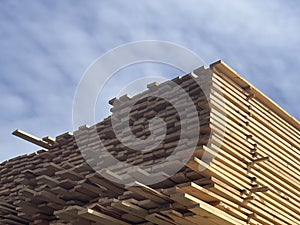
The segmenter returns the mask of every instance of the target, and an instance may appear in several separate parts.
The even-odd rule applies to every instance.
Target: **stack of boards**
[[[111,116],[101,122],[92,126],[83,126],[73,133],[66,133],[54,138],[39,139],[18,130],[13,134],[45,148],[35,153],[14,158],[0,164],[0,224],[31,224],[42,225],[47,224],[128,225],[132,224],[147,225],[197,225],[201,224],[212,225],[300,225],[300,163],[299,159],[300,145],[300,125],[298,121],[283,110],[229,67],[221,60],[206,68],[202,67],[189,74],[161,84],[148,84],[148,90],[134,97],[123,96],[110,102],[114,106],[111,112],[117,114],[115,125],[121,124],[126,107],[130,107],[130,129],[125,129],[121,135],[125,137],[130,131],[139,139],[146,139],[150,134],[148,121],[155,116],[161,117],[166,124],[167,134],[157,148],[150,151],[138,152],[126,147],[114,134]],[[199,138],[192,155],[183,167],[173,174],[163,172],[172,167],[172,163],[161,164],[173,153],[179,142],[181,126],[178,112],[186,107],[187,99],[178,95],[170,83],[176,83],[184,89],[196,106],[198,118],[191,118],[189,126],[192,133],[199,129],[192,124],[200,124]],[[96,172],[106,161],[100,153],[98,157],[84,158],[82,150],[78,148],[78,141],[97,155],[99,139],[113,157],[127,165],[136,166],[158,165],[151,167],[151,171],[141,169],[130,174],[118,164],[107,166],[110,176],[126,180],[130,176],[136,179],[135,184],[125,185],[115,183]],[[166,93],[180,103],[178,108],[158,96]],[[147,185],[147,177],[154,179],[165,175],[165,179],[157,183]],[[192,114],[185,112],[187,117]],[[152,129],[156,129],[155,123]],[[133,101],[137,102],[132,106]]]

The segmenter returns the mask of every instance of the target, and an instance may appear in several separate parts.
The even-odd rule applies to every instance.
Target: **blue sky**
[[[39,137],[58,135],[67,131],[72,131],[72,107],[74,94],[81,77],[91,62],[109,50],[127,42],[146,40],[162,40],[176,43],[194,51],[209,64],[219,59],[223,60],[295,117],[300,119],[300,106],[299,102],[300,92],[300,54],[300,1],[245,1],[241,0],[215,1],[194,1],[154,0],[144,1],[136,0],[124,1],[120,0],[102,1],[37,1],[33,0],[29,1],[0,0],[0,130],[0,161],[19,155],[35,151],[40,148],[11,136],[11,132],[18,128],[22,129]],[[117,94],[129,79],[116,79],[107,92],[107,99],[98,103],[99,119],[107,114],[108,106],[104,102]],[[144,67],[130,68],[123,75],[144,73],[142,75],[164,72],[167,79],[176,76],[178,71],[146,65]]]

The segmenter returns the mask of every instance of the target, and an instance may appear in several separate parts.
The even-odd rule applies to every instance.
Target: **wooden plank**
[[[53,146],[52,145],[45,141],[43,141],[43,140],[36,137],[19,129],[15,130],[12,134],[18,137],[31,143],[47,149],[49,149]]]
[[[115,225],[130,225],[130,224],[121,220],[119,220],[110,216],[104,214],[91,209],[84,209],[78,212],[78,216],[82,217],[95,222],[99,223]]]

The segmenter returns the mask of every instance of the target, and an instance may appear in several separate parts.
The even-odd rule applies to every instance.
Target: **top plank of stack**
[[[186,165],[174,175],[161,182],[148,186],[138,179],[134,186],[119,185],[108,180],[98,174],[93,168],[101,165],[101,160],[91,160],[87,163],[78,148],[73,133],[65,133],[59,136],[48,145],[47,139],[36,140],[32,137],[29,138],[50,148],[12,159],[0,164],[0,224],[134,224],[191,225],[203,223],[224,225],[243,224],[271,225],[276,224],[299,224],[300,182],[299,142],[300,132],[300,123],[239,75],[222,61],[218,61],[207,68],[202,67],[187,75],[171,80],[185,89],[197,107],[201,130],[197,147],[193,155]],[[157,115],[163,118],[168,124],[168,134],[158,148],[146,153],[138,153],[127,148],[118,140],[113,132],[110,117],[101,122],[90,127],[82,125],[74,134],[92,148],[100,137],[106,147],[115,158],[133,165],[150,165],[157,162],[163,162],[173,151],[179,139],[180,122],[176,110],[167,102],[157,98],[149,97],[149,94],[167,92],[171,95],[176,95],[167,83],[149,85],[147,91],[131,98],[125,96],[110,102],[119,101],[112,109],[112,113],[119,113],[126,108],[132,100],[141,99],[131,110],[132,125],[131,129],[137,137],[145,138],[149,133],[147,121]],[[127,176],[117,164],[108,169],[116,176]],[[225,103],[226,129],[223,134],[220,126],[224,121],[224,106],[221,102]],[[194,79],[203,83],[207,97]],[[95,127],[97,131],[96,135],[89,132]],[[203,159],[207,155],[211,156],[209,161]],[[182,103],[184,108],[184,99],[179,99]],[[124,137],[128,131],[124,129]]]

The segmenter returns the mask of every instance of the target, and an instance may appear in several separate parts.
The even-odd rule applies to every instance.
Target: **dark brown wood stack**
[[[120,125],[126,108],[130,102],[136,102],[130,110],[130,130],[124,129],[122,135],[126,136],[127,132],[133,132],[137,138],[145,139],[151,134],[147,122],[156,116],[163,118],[167,126],[167,134],[161,144],[155,149],[145,152],[137,152],[125,146],[115,136],[110,117],[93,126],[83,126],[73,133],[65,133],[53,139],[49,138],[36,139],[19,131],[15,131],[16,135],[48,149],[9,160],[0,164],[0,224],[100,224],[189,225],[201,224],[234,225],[250,224],[265,225],[300,224],[299,208],[300,198],[300,172],[299,151],[300,123],[288,114],[224,63],[220,61],[213,64],[208,68],[199,68],[192,73],[161,84],[150,84],[147,91],[131,98],[124,96],[109,102],[115,106],[111,109],[118,119],[115,123]],[[106,163],[100,156],[86,160],[78,149],[75,137],[78,138],[96,153],[100,149],[95,143],[100,139],[110,153],[118,160],[133,165],[151,165],[158,162],[163,162],[175,149],[179,141],[181,126],[177,108],[162,98],[150,96],[152,93],[158,96],[162,93],[169,93],[185,108],[186,100],[177,95],[172,82],[182,87],[193,101],[197,109],[200,132],[196,150],[186,165],[173,175],[161,173],[158,166],[156,176],[166,176],[165,180],[155,184],[145,185],[142,176],[137,175],[137,182],[128,186],[114,183],[103,177],[94,170]],[[110,175],[127,178],[126,170],[117,164],[109,166]],[[194,117],[188,127],[193,131]],[[150,171],[143,170],[138,172],[145,174]],[[225,119],[226,130],[222,131]],[[96,134],[91,131],[96,130]]]

